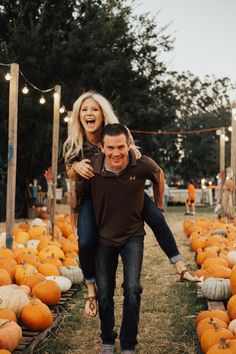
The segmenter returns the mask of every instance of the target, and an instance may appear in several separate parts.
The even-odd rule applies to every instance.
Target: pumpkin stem
[[[227,341],[226,340],[225,337],[222,337],[220,338],[219,349],[225,349],[229,348],[229,344],[225,342]]]

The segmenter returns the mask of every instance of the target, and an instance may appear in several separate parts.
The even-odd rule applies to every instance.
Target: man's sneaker
[[[113,354],[114,352],[114,345],[108,344],[102,344],[99,354]]]
[[[190,212],[185,212],[184,215],[190,215]]]
[[[195,212],[193,212],[189,215],[195,215]]]

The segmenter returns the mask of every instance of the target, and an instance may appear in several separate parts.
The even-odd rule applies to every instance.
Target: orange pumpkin
[[[38,271],[42,274],[46,276],[59,276],[60,274],[58,268],[54,264],[48,263],[44,263],[39,266]]]
[[[10,321],[14,321],[17,322],[16,314],[11,310],[6,308],[7,309],[0,309],[0,319],[5,319]]]
[[[197,330],[197,334],[200,341],[202,335],[207,329],[211,329],[213,326],[215,324],[219,326],[219,328],[227,328],[228,326],[226,322],[222,320],[215,318],[206,318],[202,320],[198,323]]]
[[[230,318],[226,311],[220,310],[204,310],[206,311],[202,311],[197,315],[196,320],[196,327],[200,321],[205,318],[209,317],[216,318],[220,319],[224,321],[228,324],[229,324],[230,320]]]
[[[10,274],[7,272],[8,271],[2,268],[0,268],[0,286],[3,285],[8,285],[12,283],[12,280]]]
[[[17,346],[22,336],[22,332],[21,328],[16,322],[7,320],[0,320],[0,349],[7,349],[11,351],[13,351]]]
[[[55,281],[51,280],[46,280],[41,282],[40,282],[34,286],[32,290],[32,294],[42,301],[44,303],[49,306],[56,305],[59,301],[61,296],[61,292],[60,288]]]
[[[44,275],[40,273],[38,273],[28,276],[24,277],[22,280],[22,284],[29,286],[31,289],[38,283],[44,280],[45,280],[45,279]]]
[[[233,339],[235,338],[233,333],[229,330],[225,328],[220,328],[216,325],[214,324],[212,328],[205,331],[202,335],[200,341],[203,352],[206,353],[213,345],[218,343],[221,340],[219,339],[223,337],[226,339]]]
[[[236,352],[236,341],[235,339],[231,340],[232,339],[228,340],[227,341],[224,337],[220,339],[220,342],[212,346],[207,353],[208,354],[235,354]]]
[[[50,310],[47,305],[35,298],[33,298],[30,302],[30,304],[26,305],[22,310],[21,315],[21,319],[27,329],[34,331],[42,331],[46,329],[51,325],[53,321],[52,314]]]

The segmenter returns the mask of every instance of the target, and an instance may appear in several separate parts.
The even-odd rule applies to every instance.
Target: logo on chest
[[[132,181],[136,180],[136,176],[131,176],[130,175],[129,180]]]

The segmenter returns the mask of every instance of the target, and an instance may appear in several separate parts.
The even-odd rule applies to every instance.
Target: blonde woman
[[[90,163],[90,158],[101,153],[101,131],[103,126],[109,123],[117,123],[118,119],[110,103],[105,97],[98,93],[93,91],[89,91],[81,95],[75,102],[73,106],[72,121],[68,138],[64,144],[64,156],[68,177],[74,180],[79,175],[88,181],[84,189],[79,193],[77,203],[76,210],[79,216],[77,225],[79,238],[79,255],[80,263],[88,290],[88,294],[85,304],[85,312],[88,316],[92,317],[96,316],[97,308],[95,278],[95,256],[98,233],[93,208],[89,185],[89,179],[93,177],[93,169]],[[143,218],[153,231],[160,246],[176,269],[176,273],[180,275],[180,281],[186,281],[195,282],[200,280],[189,272],[182,261],[173,235],[167,224],[162,212],[145,193],[144,199]]]

